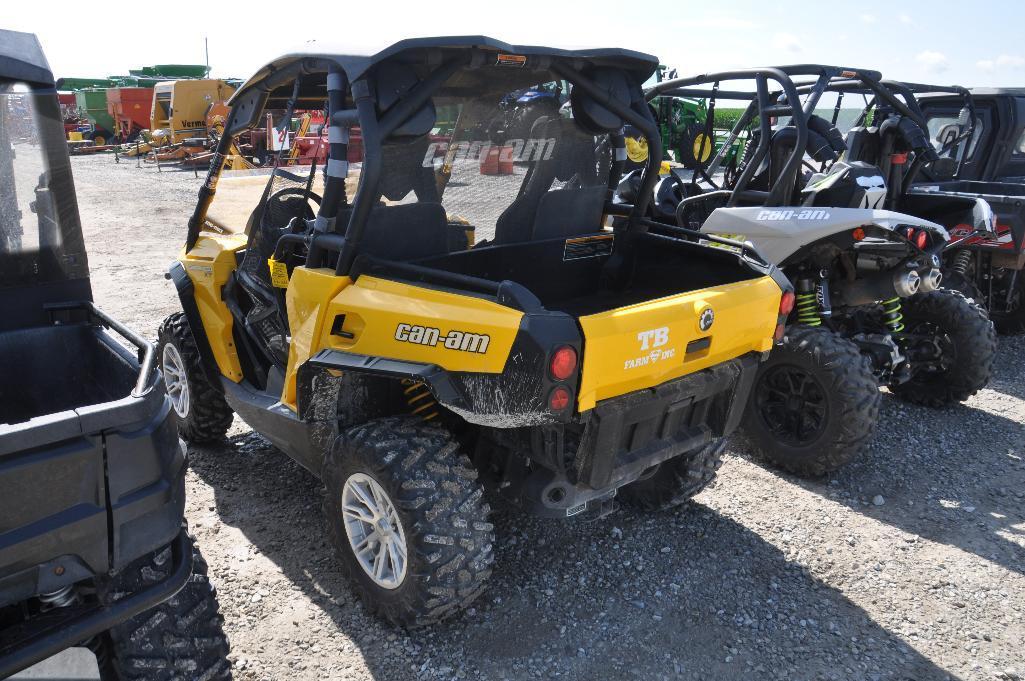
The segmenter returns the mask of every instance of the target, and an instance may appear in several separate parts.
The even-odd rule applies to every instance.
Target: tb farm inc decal
[[[669,342],[669,327],[660,327],[658,328],[639,332],[636,337],[640,344],[640,350],[645,353],[635,358],[626,360],[624,364],[624,369],[631,369],[656,363],[663,360],[672,358],[675,354],[675,348],[664,348]]]

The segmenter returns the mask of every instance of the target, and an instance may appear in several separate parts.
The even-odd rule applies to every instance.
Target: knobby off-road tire
[[[232,677],[230,664],[227,659],[229,648],[214,588],[207,576],[207,564],[193,543],[193,573],[186,585],[172,598],[101,635],[96,649],[102,681],[229,681]],[[167,576],[172,566],[171,548],[165,547],[154,554],[135,562],[115,577],[110,589],[115,599],[145,588]]]
[[[466,608],[482,592],[493,565],[494,526],[489,522],[490,510],[477,479],[477,473],[448,430],[425,423],[414,417],[387,417],[356,426],[339,435],[324,464],[323,477],[326,488],[324,508],[330,536],[340,558],[342,568],[368,610],[392,623],[409,629],[433,624]],[[347,481],[366,480],[367,475],[383,491],[398,523],[389,522],[386,530],[405,547],[405,573],[390,588],[380,585],[360,563],[343,514],[343,498]]]
[[[620,489],[617,496],[623,505],[629,508],[645,511],[656,511],[669,509],[687,502],[713,482],[722,463],[725,437],[711,441],[704,446],[659,464],[653,472]]]
[[[993,372],[993,366],[997,351],[996,331],[985,310],[958,291],[941,289],[925,293],[919,293],[903,302],[902,308],[905,331],[910,334],[931,329],[945,336],[939,343],[944,351],[944,369],[928,373],[914,372],[911,380],[892,388],[893,393],[910,402],[932,407],[943,407],[966,400],[988,384]]]
[[[743,428],[765,459],[795,474],[807,477],[824,475],[841,467],[858,456],[873,434],[878,417],[881,396],[869,362],[854,343],[820,327],[793,326],[788,329],[781,345],[773,349],[768,360],[761,365],[742,422]],[[792,395],[785,394],[789,385]]]
[[[210,382],[205,372],[193,334],[187,319],[183,313],[176,313],[167,317],[160,326],[158,332],[158,358],[172,402],[181,437],[191,443],[206,443],[222,440],[233,420],[233,413],[221,394]],[[174,392],[177,388],[186,391],[184,398]]]

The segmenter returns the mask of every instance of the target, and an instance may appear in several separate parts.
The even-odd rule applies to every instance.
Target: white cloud
[[[1025,58],[1018,55],[1012,55],[1002,54],[996,58],[995,62],[998,67],[1020,68],[1025,66]]]
[[[861,21],[867,24],[874,24],[877,20],[876,15],[870,13],[860,14]]]
[[[915,56],[916,61],[920,64],[927,70],[936,73],[942,72],[949,69],[949,61],[945,54],[937,51],[926,50],[919,53]]]
[[[772,44],[774,48],[787,51],[794,53],[800,52],[802,48],[799,38],[795,35],[791,33],[780,32],[773,35]]]
[[[902,13],[898,15],[898,21],[904,24],[909,24],[913,23],[912,19],[910,15],[906,13]]]
[[[994,58],[980,60],[976,62],[976,67],[980,70],[986,72],[992,72],[998,69],[1022,69],[1025,65],[1025,57],[1018,55],[1002,54]]]

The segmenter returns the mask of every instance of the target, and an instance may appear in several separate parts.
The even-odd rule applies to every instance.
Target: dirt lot
[[[320,483],[238,421],[224,446],[191,449],[188,516],[209,562],[232,641],[236,678],[243,679],[569,679],[1025,679],[1025,338],[1003,339],[995,382],[964,406],[940,412],[914,407],[885,396],[880,433],[867,457],[832,478],[809,484],[754,463],[740,438],[734,441],[717,485],[688,508],[652,516],[621,512],[593,525],[547,522],[498,511],[495,576],[474,609],[453,623],[407,636],[368,619],[345,585],[324,537]],[[190,172],[163,172],[103,157],[73,159],[98,304],[151,337],[163,316],[177,309],[175,293],[162,274],[179,250],[199,180]]]

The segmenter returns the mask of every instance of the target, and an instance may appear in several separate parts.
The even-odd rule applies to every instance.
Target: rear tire
[[[804,477],[821,476],[836,470],[858,456],[872,435],[878,418],[881,396],[869,362],[853,343],[824,328],[816,327],[794,326],[787,329],[782,345],[772,350],[768,360],[760,367],[742,422],[745,431],[765,459],[793,473]]]
[[[326,489],[324,508],[329,533],[347,577],[369,611],[396,625],[411,629],[436,623],[466,608],[482,592],[493,563],[494,530],[476,471],[449,432],[412,417],[389,417],[370,421],[341,433],[326,458],[322,474]]]
[[[939,361],[944,367],[928,373],[915,372],[915,363],[912,356],[912,379],[891,389],[894,394],[910,402],[932,407],[948,406],[966,400],[987,385],[992,375],[997,348],[996,332],[984,309],[957,291],[941,289],[925,293],[919,293],[903,302],[902,309],[906,333],[935,333],[943,356]]]
[[[724,437],[708,443],[702,447],[662,463],[650,474],[621,488],[616,496],[625,507],[643,511],[655,511],[666,510],[686,503],[712,483],[722,462],[726,441]]]
[[[181,591],[167,601],[111,629],[100,636],[97,654],[102,681],[168,681],[180,679],[218,681],[230,681],[232,674],[228,660],[229,644],[223,629],[223,618],[220,613],[215,589],[207,577],[207,565],[198,548],[193,544],[194,572]],[[171,565],[171,548],[165,548],[136,562],[115,576],[110,587],[116,601],[118,593],[126,594],[140,590],[166,577]]]
[[[210,382],[205,372],[193,334],[187,319],[183,313],[175,313],[165,318],[158,330],[158,358],[172,404],[181,437],[190,443],[207,443],[222,440],[233,420],[233,413],[221,394]]]

